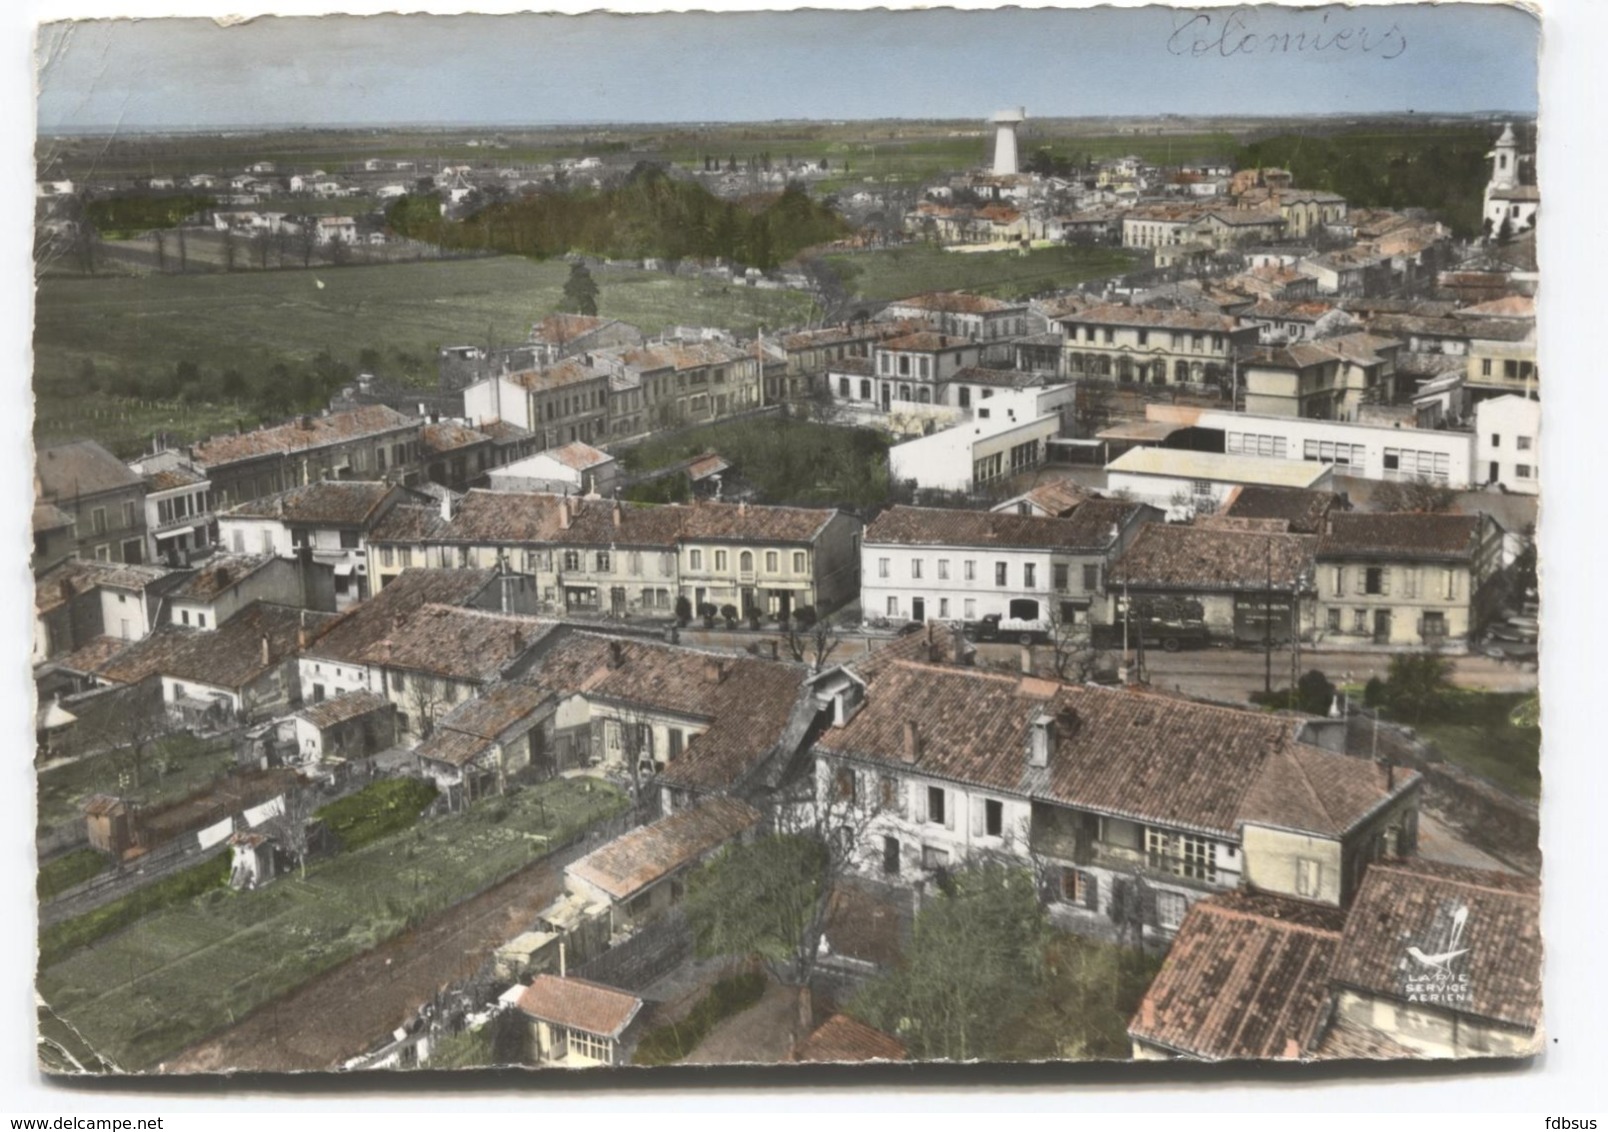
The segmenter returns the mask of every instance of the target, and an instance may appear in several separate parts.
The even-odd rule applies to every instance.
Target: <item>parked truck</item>
[[[1053,623],[1044,619],[1022,619],[1003,617],[997,614],[988,614],[978,621],[966,625],[967,634],[978,641],[986,642],[1015,640],[1023,646],[1048,641],[1053,631]]]

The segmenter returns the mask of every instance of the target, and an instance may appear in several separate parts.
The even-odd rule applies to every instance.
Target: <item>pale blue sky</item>
[[[1023,104],[1033,117],[1181,113],[1307,114],[1394,111],[1535,111],[1538,22],[1519,9],[1468,5],[1353,8],[1139,9],[857,12],[834,11],[653,15],[268,18],[225,30],[198,18],[48,24],[40,33],[39,127],[43,131],[100,126],[181,128],[300,123],[504,123],[765,120],[784,118],[977,118],[1000,106]]]

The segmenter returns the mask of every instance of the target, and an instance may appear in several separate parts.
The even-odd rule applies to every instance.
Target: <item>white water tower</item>
[[[1026,120],[1025,108],[1017,107],[996,112],[989,121],[996,126],[995,152],[992,172],[996,175],[1015,176],[1018,172],[1017,127]]]

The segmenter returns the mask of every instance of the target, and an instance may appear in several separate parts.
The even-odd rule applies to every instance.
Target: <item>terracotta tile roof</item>
[[[305,707],[296,713],[296,717],[321,730],[376,712],[386,710],[391,704],[383,697],[371,691],[354,691]]]
[[[35,462],[35,478],[38,495],[43,501],[55,501],[119,490],[143,485],[143,478],[96,442],[89,440],[76,440],[44,448],[37,452]]]
[[[806,543],[812,541],[839,512],[834,509],[758,505],[701,500],[680,508],[682,538],[688,540],[721,540]]]
[[[531,392],[545,392],[591,381],[607,381],[610,372],[605,368],[588,364],[584,358],[571,357],[536,370],[521,371],[507,376],[507,380]]]
[[[921,331],[881,342],[877,348],[881,350],[927,352],[949,351],[978,348],[976,343],[964,337],[929,331]]]
[[[32,531],[37,532],[72,527],[74,521],[72,517],[52,504],[39,501],[32,509]]]
[[[731,465],[717,453],[710,453],[695,458],[688,463],[686,471],[690,479],[695,482],[700,481],[708,477],[730,469]]]
[[[500,683],[485,689],[473,699],[455,708],[437,723],[438,731],[448,730],[488,740],[496,740],[505,732],[527,718],[550,698],[549,693],[528,683]]]
[[[792,1061],[835,1063],[877,1061],[904,1061],[908,1055],[904,1044],[894,1037],[838,1012],[794,1047],[791,1056]]]
[[[422,452],[432,454],[446,453],[489,442],[490,438],[482,431],[454,422],[445,421],[422,425],[420,431],[420,447]]]
[[[1328,971],[1340,939],[1340,914],[1322,926],[1303,916],[1294,901],[1246,900],[1228,894],[1201,900],[1193,904],[1129,1027],[1130,1037],[1187,1055],[1210,1060],[1299,1058],[1308,1054],[1322,1027],[1329,1000]],[[1289,919],[1278,915],[1280,905],[1293,910]]]
[[[900,634],[887,643],[876,647],[867,655],[852,662],[851,669],[865,679],[870,679],[880,670],[895,661],[913,661],[926,664],[963,665],[972,663],[977,649],[956,627],[945,627],[928,620],[921,631]]]
[[[544,453],[566,467],[576,470],[584,470],[614,460],[609,454],[582,442],[575,441]]]
[[[415,755],[420,761],[444,764],[455,767],[464,767],[492,749],[493,741],[483,737],[462,732],[438,728],[414,750]]]
[[[993,298],[958,291],[927,293],[893,301],[887,305],[892,308],[905,308],[942,313],[968,313],[989,314],[1017,310],[1026,306],[1025,302],[1012,303]],[[996,218],[986,207],[977,214],[992,220]],[[1010,214],[1006,219],[1015,219],[1019,213],[1014,209],[1005,209]]]
[[[1455,317],[1469,318],[1534,319],[1536,308],[1533,296],[1509,295],[1500,298],[1457,309],[1454,313]]]
[[[856,343],[875,339],[883,336],[877,324],[858,323],[827,327],[784,334],[779,340],[786,351],[799,351],[829,345]]]
[[[1222,513],[1230,517],[1256,519],[1265,518],[1287,520],[1291,533],[1316,534],[1322,530],[1324,520],[1339,504],[1341,496],[1332,492],[1247,485],[1233,493]]]
[[[662,369],[687,370],[728,363],[745,359],[750,355],[743,349],[716,341],[681,342],[675,341],[649,345],[620,352],[616,355],[624,364],[641,372]]]
[[[1473,558],[1481,522],[1480,515],[1351,512],[1330,514],[1324,534],[1318,539],[1317,554],[1319,559],[1358,557],[1467,561]]]
[[[254,574],[270,565],[276,558],[272,555],[245,556],[223,555],[209,560],[189,578],[171,592],[170,597],[177,600],[211,601]]]
[[[533,325],[530,336],[530,341],[557,344],[564,344],[576,338],[602,328],[611,321],[595,316],[567,313],[554,313],[545,317]]]
[[[262,518],[297,523],[352,526],[361,526],[370,519],[392,493],[401,490],[384,481],[338,481],[324,480],[245,502],[221,513],[219,518]]]
[[[414,569],[405,570],[387,583],[379,593],[342,614],[321,633],[306,650],[306,654],[323,659],[355,664],[368,663],[369,650],[395,628],[397,623],[427,604],[466,604],[482,592],[498,575],[491,569]]]
[[[1067,517],[1089,498],[1089,492],[1072,480],[1058,480],[1039,484],[1023,494],[1026,500],[1045,510],[1054,517]]]
[[[1330,364],[1338,360],[1336,353],[1325,347],[1322,343],[1302,341],[1283,345],[1258,347],[1247,354],[1242,360],[1242,364],[1248,366],[1291,369],[1302,369]]]
[[[530,430],[507,421],[495,420],[480,423],[475,426],[478,431],[487,436],[496,444],[508,444],[532,438],[535,434]]]
[[[173,467],[150,472],[145,477],[148,492],[159,492],[177,488],[197,486],[208,481],[205,476],[196,470],[183,467]]]
[[[1262,298],[1245,311],[1243,317],[1254,320],[1315,322],[1324,315],[1335,309],[1332,303],[1317,300],[1289,301]]]
[[[439,504],[398,502],[370,525],[367,534],[369,544],[389,543],[418,544],[443,538],[450,529],[450,522],[442,518]]]
[[[1291,741],[1291,722],[1259,714],[1214,709],[1134,693],[1099,690],[985,672],[900,661],[888,665],[873,677],[864,707],[845,725],[831,728],[817,741],[818,750],[898,766],[903,765],[907,723],[915,725],[919,749],[913,772],[1118,815],[1207,831],[1232,832],[1237,827],[1240,804],[1268,752]],[[1031,719],[1043,712],[1066,717],[1047,771],[1026,766]]]
[[[1108,504],[1092,510],[1082,517],[1086,504],[1080,506],[1067,518],[986,511],[969,511],[899,505],[882,512],[864,529],[863,545],[899,545],[1060,550],[1105,550],[1112,542],[1110,527],[1141,505],[1116,501],[1097,501]]]
[[[619,525],[615,526],[616,505],[614,501],[565,497],[546,493],[507,493],[471,490],[458,507],[443,537],[445,542],[474,544],[613,545],[672,549],[681,528],[680,509],[623,502],[618,504]],[[567,505],[572,519],[566,529],[561,512]]]
[[[1404,768],[1391,770],[1371,760],[1340,757],[1321,749],[1297,743],[1269,753],[1257,778],[1243,798],[1238,816],[1243,822],[1337,838],[1349,832],[1390,799],[1412,788],[1420,779],[1419,772]]]
[[[727,790],[756,767],[786,736],[808,674],[803,666],[745,657],[720,657],[688,649],[632,641],[623,645],[618,668],[600,667],[584,686],[591,698],[624,705],[638,704],[661,711],[711,720],[706,730],[691,740],[685,750],[661,772],[660,779],[667,784],[701,790]]]
[[[134,643],[125,639],[102,635],[94,637],[71,653],[58,658],[53,662],[58,668],[72,672],[88,674],[98,672],[120,653]]]
[[[1447,969],[1467,974],[1467,1003],[1445,1006],[1457,1012],[1526,1028],[1538,1026],[1541,1014],[1542,943],[1539,912],[1540,883],[1532,878],[1415,860],[1376,862],[1368,868],[1349,916],[1332,972],[1335,983],[1402,1002],[1411,999],[1405,979],[1415,971],[1430,971],[1410,954],[1409,947],[1433,957],[1449,950],[1467,949],[1450,961]]]
[[[864,357],[853,356],[833,360],[828,363],[828,372],[834,375],[871,376],[875,373],[873,359]]]
[[[631,830],[566,867],[566,874],[598,888],[616,901],[623,902],[681,869],[695,863],[714,850],[759,825],[761,813],[740,800],[715,796],[690,809],[681,810],[646,826]]]
[[[1243,328],[1239,320],[1230,316],[1192,311],[1133,307],[1117,304],[1105,304],[1063,316],[1057,320],[1064,325],[1114,325],[1196,332],[1201,331],[1228,333]]]
[[[124,564],[82,559],[69,559],[58,564],[35,581],[35,612],[40,615],[53,611],[73,598],[86,594],[101,586],[132,591],[143,590],[155,583],[176,573],[163,567],[139,564]]]
[[[484,683],[497,677],[504,669],[531,648],[554,624],[530,617],[490,612],[453,605],[424,605],[364,651],[364,662],[459,681]]]
[[[1110,569],[1112,581],[1143,588],[1215,591],[1267,591],[1271,574],[1272,589],[1288,591],[1297,577],[1311,578],[1317,541],[1313,536],[1239,531],[1219,528],[1152,523],[1142,527]]]
[[[313,632],[334,620],[334,616],[255,601],[213,631],[164,624],[99,667],[96,674],[112,682],[130,684],[158,675],[214,687],[240,690],[271,669],[298,654],[298,633],[304,621]],[[262,642],[267,639],[267,657],[264,661]]]
[[[562,978],[545,973],[537,976],[518,999],[518,1008],[530,1017],[602,1037],[618,1039],[643,1007],[643,1001],[625,992],[580,978]]]
[[[205,469],[263,456],[294,453],[392,432],[417,425],[416,421],[385,405],[370,405],[343,412],[307,418],[305,426],[300,420],[243,433],[214,436],[195,445],[192,451],[193,461]]]

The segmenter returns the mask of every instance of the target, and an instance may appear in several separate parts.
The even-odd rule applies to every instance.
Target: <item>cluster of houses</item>
[[[1539,425],[1531,289],[1519,272],[1478,264],[1504,285],[1431,302],[1372,298],[1304,272],[1302,253],[1273,243],[1237,282],[1015,302],[959,293],[914,295],[863,321],[746,341],[690,328],[652,339],[617,319],[554,314],[514,351],[446,350],[442,391],[457,413],[407,412],[365,384],[350,407],[123,460],[84,440],[40,449],[34,485],[35,662],[41,750],[52,752],[111,695],[143,694],[189,730],[245,734],[253,758],[314,778],[377,759],[433,782],[451,809],[558,775],[606,775],[630,791],[638,824],[567,865],[562,895],[497,956],[508,990],[494,1007],[518,1014],[541,1064],[624,1064],[654,1011],[638,991],[570,971],[662,930],[678,916],[688,872],[727,844],[828,821],[850,877],[906,894],[929,892],[953,870],[986,857],[1029,869],[1058,928],[1167,955],[1129,1028],[1135,1058],[1331,1058],[1529,1054],[1540,1042],[1538,889],[1533,879],[1443,863],[1421,843],[1422,774],[1351,753],[1332,720],[1206,704],[1139,685],[1081,683],[1028,646],[1006,670],[978,663],[979,626],[1015,626],[1024,645],[1073,633],[1104,649],[1214,642],[1377,650],[1466,649],[1505,604],[1524,537],[1514,514],[1480,501],[1536,492]],[[611,445],[646,433],[803,403],[890,435],[889,480],[913,488],[920,503],[851,511],[703,497],[682,505],[627,502]],[[1167,210],[1208,209],[1176,230],[1149,204],[1127,208],[1121,228],[1161,249],[1256,223],[1260,243],[1344,227],[1398,230],[1263,171],[1204,171]],[[796,1060],[903,1058],[898,1038],[836,1014],[797,1046]],[[810,626],[853,614],[904,629],[866,652],[807,647]],[[1388,486],[1487,492],[1430,513],[1371,505]],[[855,915],[840,915],[822,942],[850,978],[876,972],[883,957],[857,954]],[[235,848],[254,884],[272,876],[272,832],[254,829]],[[683,642],[690,622],[749,627],[724,646]],[[728,470],[713,453],[688,462],[689,478]],[[1097,478],[1044,475],[1047,464],[1080,462]],[[99,797],[91,821],[126,811]]]

